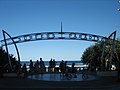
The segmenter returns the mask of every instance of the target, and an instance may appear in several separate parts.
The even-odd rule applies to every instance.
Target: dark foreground
[[[59,81],[61,82],[55,81],[48,81],[34,80],[26,78],[0,78],[0,90],[49,90],[47,89],[52,90],[84,90],[82,89],[89,90],[97,90],[95,89],[102,90],[120,90],[120,82],[118,82],[116,77],[102,77],[96,80],[84,81]]]

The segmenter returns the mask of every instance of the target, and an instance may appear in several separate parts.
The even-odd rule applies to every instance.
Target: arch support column
[[[6,31],[2,30],[4,39],[6,49],[8,57],[10,68],[12,71],[12,66],[9,54],[7,43],[5,33],[8,37],[9,35],[9,37],[12,41],[14,45],[17,52],[18,59],[19,65],[19,71],[20,69],[20,55],[16,44],[13,39]]]
[[[106,37],[105,42],[104,40],[103,44],[104,42],[103,47],[101,59],[101,68],[103,71],[105,62],[103,62],[103,61],[105,57],[104,54],[105,56],[105,50],[107,45],[110,45],[111,46],[109,60],[109,70],[111,70],[112,62],[114,49],[115,47],[115,41],[116,35],[116,31],[115,31],[111,34],[110,35],[107,39]]]

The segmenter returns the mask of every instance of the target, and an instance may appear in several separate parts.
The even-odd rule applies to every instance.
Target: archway
[[[20,57],[18,49],[16,44],[19,43],[34,41],[41,40],[62,40],[60,39],[65,40],[82,40],[94,42],[98,42],[99,43],[104,42],[102,53],[101,60],[101,67],[103,67],[102,64],[103,66],[103,61],[105,50],[107,44],[111,43],[110,59],[110,64],[112,64],[112,57],[114,49],[114,45],[116,36],[116,32],[115,30],[112,34],[111,33],[109,37],[106,37],[98,35],[89,34],[85,33],[73,32],[63,32],[61,28],[61,32],[49,32],[35,33],[22,35],[13,37],[11,37],[8,33],[3,30],[3,32],[4,40],[2,40],[0,41],[1,43],[1,47],[5,46],[6,47],[6,51],[9,52],[7,48],[8,45],[14,44],[17,52],[19,64],[20,62]],[[5,33],[6,34],[10,37],[6,39]],[[9,64],[11,63],[9,60]]]

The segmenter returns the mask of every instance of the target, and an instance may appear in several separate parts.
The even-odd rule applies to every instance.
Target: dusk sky
[[[27,34],[33,33],[48,32],[60,32],[61,22],[62,20],[63,32],[74,32],[87,33],[104,36],[109,36],[113,31],[117,30],[117,38],[119,37],[120,39],[120,11],[117,10],[120,6],[119,0],[0,0],[0,40],[2,40],[3,39],[2,30],[4,30],[9,33],[12,37]],[[25,60],[29,60],[31,59],[35,61],[41,57],[44,60],[49,60],[52,58],[56,60],[80,60],[84,50],[91,45],[95,44],[94,42],[82,41],[83,40],[78,41],[74,40],[48,40],[44,41],[36,41],[28,42],[17,44],[20,53],[21,61]],[[10,45],[9,48],[10,54],[14,54],[15,57],[17,57],[15,49],[13,45]]]

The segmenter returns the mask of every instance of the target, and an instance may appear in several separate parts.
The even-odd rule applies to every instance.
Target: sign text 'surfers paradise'
[[[106,38],[102,36],[90,34],[83,33],[69,32],[45,32],[41,33],[37,33],[22,35],[14,37],[11,38],[13,39],[15,43],[19,43],[31,41],[41,40],[45,40],[58,39],[73,40],[84,40],[89,41],[100,42],[105,40]],[[8,45],[13,44],[13,43],[9,37],[7,40],[6,38],[7,44]],[[5,45],[4,40],[1,40],[2,46],[4,46]]]

